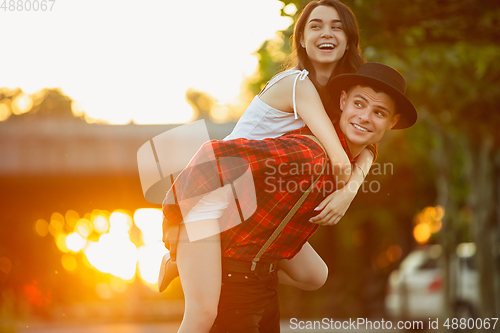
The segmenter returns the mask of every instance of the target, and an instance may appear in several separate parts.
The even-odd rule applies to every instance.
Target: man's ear
[[[344,111],[345,106],[346,104],[347,98],[347,94],[345,90],[344,89],[341,93],[340,98],[340,110],[343,111]]]
[[[388,129],[391,129],[396,125],[400,118],[401,114],[399,113],[395,115],[394,115],[392,119]]]

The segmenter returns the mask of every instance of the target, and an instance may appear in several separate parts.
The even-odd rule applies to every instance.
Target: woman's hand
[[[316,223],[322,225],[332,225],[337,224],[339,220],[343,217],[364,181],[365,175],[368,173],[374,157],[372,153],[366,148],[359,154],[356,164],[349,171],[350,178],[346,185],[340,183],[339,178],[337,178],[337,188],[343,187],[330,195],[321,202],[315,210],[322,212],[310,219],[310,223]]]
[[[353,192],[349,190],[349,186],[347,186],[342,189],[338,190],[331,194],[321,202],[315,210],[322,211],[317,215],[309,220],[312,223],[316,223],[323,226],[328,225],[333,225],[338,223],[338,222],[344,215],[356,195],[357,191]]]

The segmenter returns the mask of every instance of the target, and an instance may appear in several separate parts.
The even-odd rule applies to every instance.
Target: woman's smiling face
[[[337,10],[329,6],[319,6],[313,9],[306,22],[302,36],[300,40],[301,46],[304,47],[309,58],[314,67],[329,65],[335,67],[344,54],[347,46],[347,37],[343,28],[341,20]]]

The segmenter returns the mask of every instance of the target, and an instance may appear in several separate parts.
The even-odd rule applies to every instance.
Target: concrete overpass
[[[114,125],[90,124],[75,118],[45,118],[25,120],[21,119],[0,123],[0,177],[11,176],[60,176],[126,174],[138,174],[137,163],[137,151],[141,145],[155,136],[179,125]],[[221,139],[233,129],[235,123],[217,124],[206,121],[207,128],[211,139]]]

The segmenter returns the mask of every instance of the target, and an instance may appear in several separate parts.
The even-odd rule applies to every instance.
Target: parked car
[[[445,308],[445,296],[444,261],[441,256],[442,250],[441,245],[432,245],[415,249],[402,261],[399,268],[391,273],[387,285],[387,291],[385,301],[385,307],[387,315],[394,319],[417,320],[423,320],[427,322],[429,318],[442,318],[446,317]],[[475,243],[463,243],[458,246],[456,253],[450,261],[450,285],[456,296],[456,301],[453,305],[453,317],[458,318],[476,318],[477,310],[479,303],[479,280],[478,273],[474,266]]]

